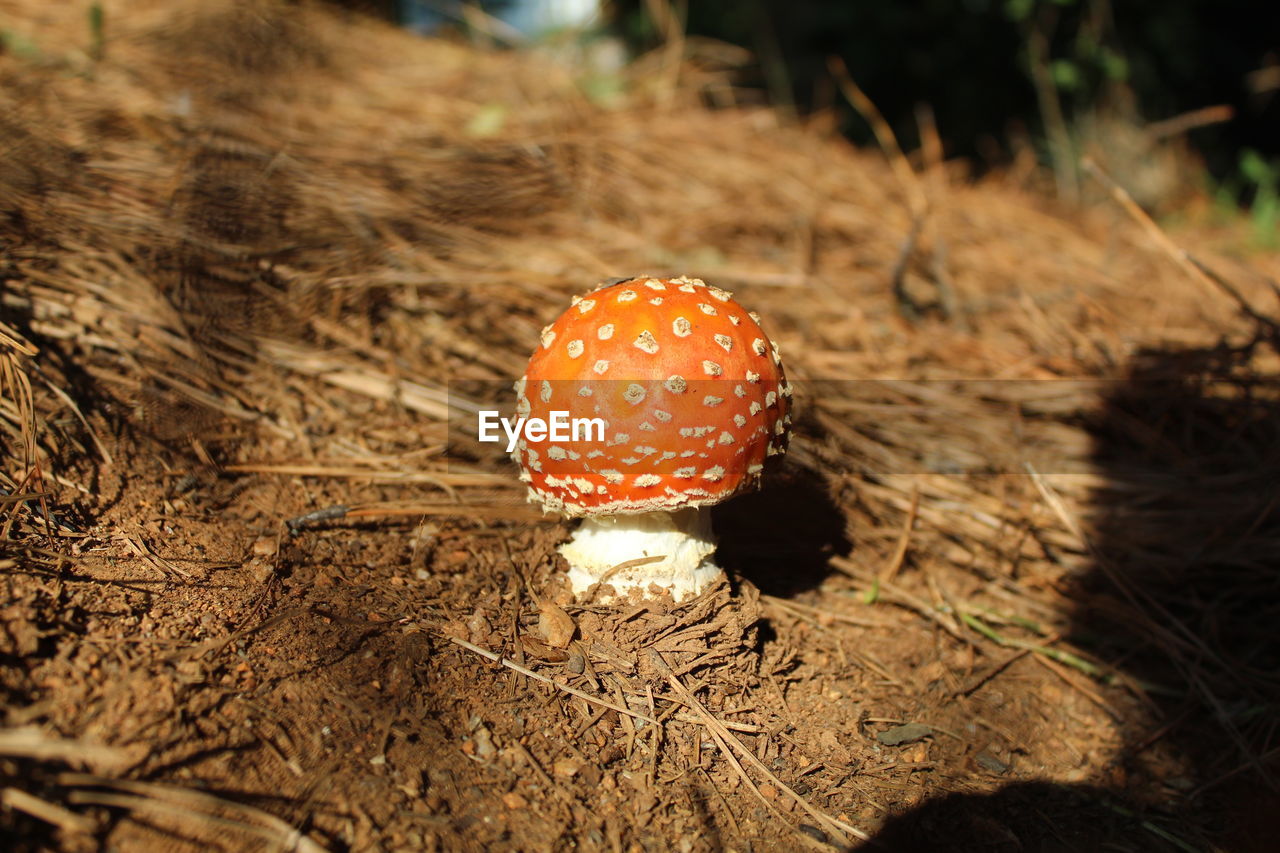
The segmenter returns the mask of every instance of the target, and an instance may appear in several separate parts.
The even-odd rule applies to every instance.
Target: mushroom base
[[[638,514],[598,516],[585,518],[571,539],[558,550],[569,563],[569,577],[574,594],[580,596],[595,584],[605,583],[613,587],[618,597],[626,597],[635,590],[642,598],[649,597],[651,586],[667,590],[677,602],[696,595],[724,574],[711,558],[716,546],[708,511],[694,508],[670,512],[660,511]]]

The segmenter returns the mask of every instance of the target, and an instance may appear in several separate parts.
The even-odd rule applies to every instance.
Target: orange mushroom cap
[[[518,415],[549,420],[552,412],[568,412],[569,417],[604,421],[604,441],[581,431],[567,441],[518,442],[513,454],[534,499],[569,516],[636,513],[710,505],[758,485],[765,458],[785,451],[789,431],[791,386],[787,383],[777,348],[760,327],[758,316],[746,311],[726,291],[683,276],[675,279],[639,278],[602,286],[581,299],[542,332],[540,343],[516,387]]]

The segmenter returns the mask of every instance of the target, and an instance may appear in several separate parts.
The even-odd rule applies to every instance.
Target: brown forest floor
[[[301,3],[106,3],[106,40],[95,49],[87,19],[35,1],[0,0],[0,275],[4,465],[0,567],[0,841],[11,850],[832,849],[1022,851],[1273,850],[1280,695],[1280,434],[1274,254],[1237,254],[1232,233],[1187,226],[1172,237],[1212,270],[1205,276],[1102,191],[1082,209],[1061,209],[1007,175],[975,182],[936,156],[894,161],[732,100],[725,51],[695,42],[642,59],[622,80],[584,79],[543,58],[430,41]],[[518,375],[540,328],[598,280],[635,273],[700,275],[762,314],[798,385],[797,439],[766,490],[716,510],[730,582],[683,606],[570,604],[560,591],[555,547],[569,527],[528,507],[505,458],[463,445],[467,402],[486,401]],[[547,644],[538,614],[559,600],[577,632],[566,649]],[[285,522],[339,504],[347,515]],[[537,676],[485,659],[478,647]]]

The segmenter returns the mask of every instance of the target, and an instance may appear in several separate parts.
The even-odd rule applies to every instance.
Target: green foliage
[[[467,135],[478,138],[492,137],[501,132],[506,121],[508,113],[507,107],[499,103],[490,103],[481,107],[466,124],[465,129]]]
[[[1268,159],[1255,149],[1247,148],[1239,154],[1236,169],[1225,179],[1219,182],[1209,181],[1209,190],[1213,196],[1217,215],[1224,223],[1238,219],[1241,210],[1246,212],[1250,226],[1252,243],[1258,248],[1271,249],[1280,248],[1280,158]]]
[[[105,45],[105,14],[102,4],[96,0],[89,7],[90,50],[89,54],[93,60],[99,61],[103,58]]]
[[[1128,80],[1130,75],[1129,64],[1125,57],[1107,48],[1101,48],[1099,58],[1101,66],[1108,79],[1116,82]]]
[[[26,61],[40,61],[43,57],[43,53],[35,43],[23,36],[10,30],[0,30],[0,50]]]
[[[1050,62],[1051,75],[1055,84],[1060,90],[1073,91],[1078,91],[1083,88],[1084,79],[1079,65],[1069,60],[1060,59]]]
[[[1280,158],[1267,160],[1256,150],[1249,148],[1241,152],[1238,170],[1246,183],[1245,193],[1249,200],[1249,211],[1255,239],[1262,247],[1275,248],[1280,245]]]
[[[580,90],[589,99],[598,106],[608,108],[621,103],[622,97],[626,91],[626,80],[620,73],[603,71],[586,74],[578,78],[577,83]]]
[[[1028,21],[1036,4],[1036,0],[1007,0],[1005,7],[1005,12],[1009,19],[1018,22]]]
[[[1008,0],[1005,13],[1020,26],[1025,43],[1040,37],[1049,47],[1050,55],[1042,58],[1049,66],[1050,77],[1061,94],[1076,95],[1080,108],[1099,98],[1109,84],[1125,82],[1129,79],[1129,61],[1113,44],[1115,36],[1105,15],[1095,6],[1088,6],[1075,0]],[[1023,55],[1030,57],[1034,54],[1024,42]]]

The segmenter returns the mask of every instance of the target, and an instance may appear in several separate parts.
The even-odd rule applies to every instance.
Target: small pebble
[[[278,548],[278,540],[274,537],[263,537],[256,540],[253,544],[251,549],[253,556],[264,558],[269,558],[276,555]]]
[[[817,828],[811,825],[801,823],[798,827],[799,830],[820,843],[826,844],[828,841],[826,834]]]
[[[980,767],[989,772],[1000,775],[1004,774],[1009,768],[1008,764],[985,751],[981,751],[975,757],[975,761]]]
[[[909,723],[893,727],[876,735],[877,741],[887,746],[898,746],[920,740],[932,734],[932,730],[928,726],[918,723]]]
[[[555,775],[564,778],[570,778],[577,774],[582,767],[576,760],[566,758],[558,760],[553,764],[553,771]]]
[[[538,629],[547,644],[555,648],[563,649],[568,646],[576,630],[576,625],[571,617],[559,606],[549,601],[543,601],[540,607]]]
[[[496,753],[496,749],[493,743],[491,734],[487,728],[481,727],[475,733],[474,737],[475,751],[478,757],[485,759],[491,758]]]

